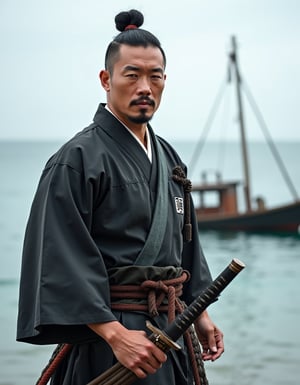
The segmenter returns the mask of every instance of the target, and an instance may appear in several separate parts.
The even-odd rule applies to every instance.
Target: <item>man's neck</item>
[[[147,128],[147,124],[145,123],[141,124],[137,124],[131,123],[129,126],[128,123],[123,121],[120,117],[115,114],[108,105],[107,103],[105,106],[105,107],[108,111],[118,119],[126,128],[132,132],[145,147],[147,150],[147,133],[146,135]]]

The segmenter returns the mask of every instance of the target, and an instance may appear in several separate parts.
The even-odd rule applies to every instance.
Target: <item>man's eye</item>
[[[137,78],[137,75],[135,74],[127,74],[126,77],[131,78]]]

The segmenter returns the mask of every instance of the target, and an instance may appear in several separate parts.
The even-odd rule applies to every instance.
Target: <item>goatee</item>
[[[134,117],[132,116],[128,116],[128,118],[131,122],[139,124],[142,124],[147,123],[152,119],[153,115],[149,116],[148,116],[143,112],[141,112],[139,116]]]

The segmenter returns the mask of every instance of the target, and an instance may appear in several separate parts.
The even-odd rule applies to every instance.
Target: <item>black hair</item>
[[[112,75],[113,66],[119,55],[120,45],[141,46],[145,47],[151,46],[159,48],[162,54],[165,68],[166,64],[166,57],[163,49],[162,49],[160,41],[153,34],[148,31],[138,28],[143,25],[144,19],[143,14],[138,11],[133,9],[133,10],[122,12],[116,15],[115,20],[116,27],[120,32],[113,40],[109,45],[106,52],[105,57],[105,67]]]

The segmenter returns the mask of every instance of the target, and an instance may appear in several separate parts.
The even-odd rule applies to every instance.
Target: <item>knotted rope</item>
[[[110,287],[112,303],[111,306],[113,310],[126,311],[135,311],[139,310],[148,312],[153,317],[158,315],[159,311],[168,313],[168,321],[170,322],[174,320],[176,311],[180,311],[180,305],[177,298],[182,295],[183,283],[190,279],[190,275],[187,271],[183,271],[181,276],[173,279],[156,281],[148,280],[144,281],[141,285],[111,285]],[[126,303],[118,302],[118,299],[124,299],[122,298],[131,299],[147,299],[147,304],[131,303]],[[167,305],[162,304],[167,297]]]
[[[190,211],[190,193],[192,189],[192,184],[190,180],[186,178],[186,176],[181,166],[177,166],[173,169],[173,173],[172,177],[174,181],[182,185],[184,190],[184,228],[183,235],[184,239],[186,242],[190,242],[192,238],[191,212]]]

